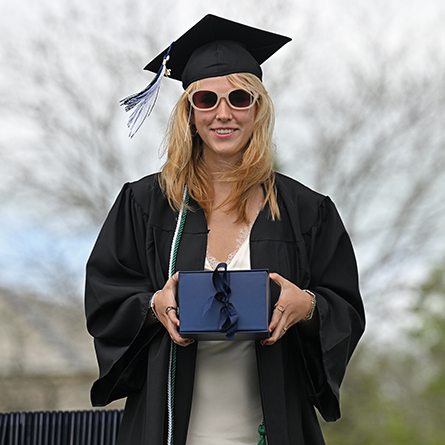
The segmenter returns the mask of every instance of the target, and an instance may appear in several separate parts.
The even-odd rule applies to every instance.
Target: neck
[[[234,156],[230,157],[225,157],[212,154],[209,154],[204,151],[203,156],[203,161],[207,170],[211,177],[213,182],[222,182],[225,180],[223,178],[226,173],[233,171],[236,167],[242,160],[242,154],[240,153]]]

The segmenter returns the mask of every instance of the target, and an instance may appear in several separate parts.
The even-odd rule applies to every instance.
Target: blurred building
[[[8,290],[0,289],[0,411],[71,410],[91,409],[89,398],[89,390],[98,373],[92,340],[86,330],[83,309],[79,301],[70,305],[44,301],[32,295],[15,294]],[[123,401],[111,404],[109,408],[122,408]]]

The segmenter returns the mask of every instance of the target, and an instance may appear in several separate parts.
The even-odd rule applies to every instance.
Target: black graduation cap
[[[184,90],[194,81],[210,77],[216,77],[236,73],[246,72],[254,74],[261,79],[263,74],[260,65],[291,39],[287,37],[242,24],[209,14],[202,19],[148,64],[144,69],[157,73],[168,50],[170,58],[166,66],[170,71],[169,77],[178,80],[182,80]]]
[[[168,76],[177,80],[181,80],[185,90],[193,82],[206,78],[223,76],[236,73],[252,73],[262,80],[262,71],[260,65],[291,39],[287,37],[235,22],[209,14],[202,19],[148,64],[144,69],[157,73],[155,78],[142,92],[128,97],[120,102],[127,111],[135,108],[131,115],[128,123],[131,137],[135,134],[151,111],[155,103],[163,76]]]

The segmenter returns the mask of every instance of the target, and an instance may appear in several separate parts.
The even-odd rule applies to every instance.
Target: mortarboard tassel
[[[169,55],[171,46],[171,44],[163,60],[162,64],[155,77],[149,85],[142,91],[136,94],[134,94],[120,101],[120,105],[125,107],[125,111],[127,112],[135,108],[131,114],[127,124],[130,130],[129,137],[132,138],[140,128],[147,116],[149,116],[156,102],[163,77],[170,75],[170,71],[165,67],[170,57]]]

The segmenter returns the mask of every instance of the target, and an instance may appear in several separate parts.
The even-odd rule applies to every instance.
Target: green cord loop
[[[265,421],[263,416],[262,422],[259,426],[258,428],[258,432],[260,436],[260,438],[257,445],[266,445],[266,434]]]
[[[171,427],[171,431],[173,432],[174,430],[174,420],[173,409],[175,401],[174,397],[175,395],[175,391],[176,369],[176,354],[177,346],[173,341],[171,347],[172,347],[171,380],[171,404],[172,408]],[[174,441],[173,436],[173,434],[171,436],[171,440],[169,445],[173,445]]]
[[[187,189],[187,192],[185,198],[185,203],[184,208],[176,241],[172,254],[172,260],[171,264],[170,277],[176,272],[176,263],[179,246],[179,244],[185,223],[186,217],[187,209],[189,202],[190,196]],[[171,373],[171,403],[172,409],[174,406],[175,383],[176,379],[176,361],[177,345],[174,343],[172,343],[172,350]],[[264,418],[263,416],[262,422],[258,428],[258,432],[260,436],[258,443],[258,445],[266,445],[266,431]],[[171,428],[174,432],[174,415],[172,415],[171,424]],[[169,445],[173,445],[173,433],[171,436],[171,440]]]
[[[172,342],[171,347],[172,358],[171,363],[171,379],[170,394],[172,411],[171,422],[171,440],[169,445],[173,445],[174,417],[174,402],[176,374],[176,365],[177,345]],[[172,254],[171,267],[170,272],[170,276],[173,276],[176,271],[176,263],[179,246],[180,241],[185,223],[188,205],[190,197],[187,188],[185,199],[185,204],[183,208],[182,216],[175,245]]]

